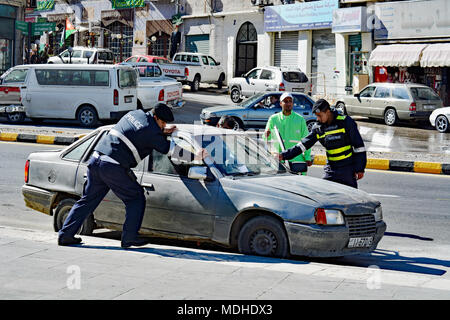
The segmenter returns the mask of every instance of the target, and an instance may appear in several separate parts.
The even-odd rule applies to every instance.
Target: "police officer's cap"
[[[158,103],[154,108],[154,115],[156,115],[158,119],[160,119],[164,121],[165,122],[169,123],[174,121],[174,118],[173,114],[171,110],[166,104],[162,103]]]
[[[328,110],[326,109],[330,109],[330,106],[328,102],[324,99],[320,99],[316,101],[313,106],[312,111],[314,113],[322,112]]]

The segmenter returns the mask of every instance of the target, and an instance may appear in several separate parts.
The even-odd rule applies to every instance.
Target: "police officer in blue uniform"
[[[145,200],[144,191],[131,170],[154,149],[163,154],[168,154],[170,143],[165,136],[175,131],[177,127],[166,128],[166,124],[174,120],[171,109],[165,104],[160,103],[151,111],[147,113],[141,110],[132,111],[123,116],[120,120],[108,133],[103,136],[95,148],[93,155],[88,163],[87,180],[82,196],[73,206],[63,226],[59,232],[58,245],[71,245],[81,243],[81,238],[74,236],[85,220],[98,206],[110,189],[123,201],[126,207],[126,214],[122,232],[121,247],[139,246],[147,244],[146,240],[138,237],[138,232],[142,223],[145,207]]]
[[[295,146],[278,155],[280,160],[289,160],[309,149],[318,141],[326,148],[327,162],[324,168],[324,179],[336,182],[356,188],[358,180],[363,178],[367,161],[366,150],[361,136],[355,122],[350,116],[340,115],[336,111],[332,111],[328,102],[324,99],[320,99],[314,103],[312,111],[316,114],[318,122],[313,128],[310,134],[304,138]]]

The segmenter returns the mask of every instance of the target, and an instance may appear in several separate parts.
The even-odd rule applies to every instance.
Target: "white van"
[[[129,111],[137,109],[137,76],[135,70],[129,66],[117,65],[58,65],[41,64],[37,65],[26,65],[28,72],[25,81],[21,87],[21,100],[27,116],[33,120],[48,119],[76,119],[81,125],[86,127],[95,126],[99,120],[118,120]]]

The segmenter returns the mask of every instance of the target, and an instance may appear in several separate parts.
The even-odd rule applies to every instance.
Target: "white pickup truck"
[[[184,84],[190,84],[192,92],[198,91],[201,83],[217,84],[218,88],[221,89],[226,79],[225,73],[219,62],[210,56],[199,53],[181,52],[175,54],[172,61],[173,63],[180,64],[186,67],[186,80],[181,81]]]
[[[6,71],[0,78],[0,116],[5,116],[9,122],[16,123],[22,122],[25,118],[25,110],[21,102],[20,88],[24,83],[28,72],[28,68],[17,68],[13,67]]]
[[[137,103],[138,109],[148,110],[154,107],[158,103],[164,103],[173,108],[181,108],[185,103],[182,99],[183,90],[182,88],[182,84],[174,79],[164,75],[159,65],[155,63],[137,62],[139,63],[123,63],[131,66],[136,69],[138,76],[138,84],[137,91],[138,99]]]

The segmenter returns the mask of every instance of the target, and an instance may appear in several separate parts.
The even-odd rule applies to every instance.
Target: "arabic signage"
[[[55,6],[55,0],[38,0],[36,6],[36,11],[46,11],[53,10]]]
[[[130,8],[141,7],[145,6],[145,1],[143,0],[111,0],[112,2],[112,8],[115,9],[123,9]]]
[[[321,0],[323,1],[318,1],[276,6],[269,6],[265,7],[264,18],[264,28],[265,32],[291,31],[317,29],[331,28],[332,24],[334,10],[338,9],[339,0]]]
[[[38,22],[36,23],[31,23],[31,32],[33,36],[36,36],[41,35],[45,32],[54,31],[56,30],[56,23],[42,22]],[[30,22],[26,22],[17,20],[15,22],[16,29],[21,31],[24,35],[28,35],[29,25]]]
[[[367,20],[366,13],[366,7],[359,7],[343,8],[335,10],[333,13],[332,33],[358,32],[368,32]]]
[[[372,20],[374,31],[374,36],[375,40],[392,39],[424,38],[443,37],[450,37],[450,1],[446,0],[436,0],[434,1],[418,1],[378,3],[375,6],[375,14]]]

